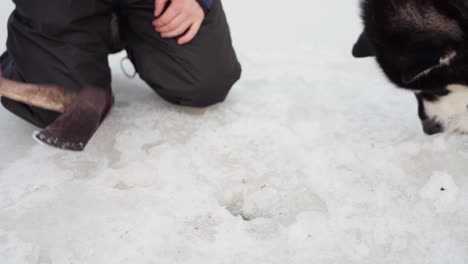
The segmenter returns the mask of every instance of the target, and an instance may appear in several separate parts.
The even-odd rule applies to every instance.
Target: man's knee
[[[239,79],[241,75],[241,71],[240,64],[233,69],[224,72],[220,71],[216,73],[204,75],[206,77],[200,77],[195,80],[173,83],[164,84],[162,88],[158,85],[152,87],[161,97],[167,101],[178,105],[194,107],[208,107],[223,102],[228,95],[232,87]],[[151,81],[145,80],[149,83],[153,83]]]

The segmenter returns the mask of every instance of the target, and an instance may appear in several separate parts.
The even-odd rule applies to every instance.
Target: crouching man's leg
[[[33,1],[27,0],[14,0],[16,8],[10,17],[8,24],[8,32],[7,51],[0,59],[3,78],[24,82],[40,84],[55,84],[76,91],[87,85],[110,89],[110,71],[107,64],[108,46],[111,37],[109,25],[111,17],[110,4],[105,1],[86,0],[74,1],[52,0]],[[20,103],[6,98],[2,98],[2,104],[9,110],[18,116],[39,127],[46,127],[57,118],[60,114]]]
[[[163,39],[153,27],[152,22],[154,18],[154,0],[125,0],[122,8],[122,12],[125,34],[128,40],[128,50],[129,56],[141,78],[147,82],[161,97],[174,104],[197,107],[205,107],[224,101],[234,83],[240,78],[241,68],[232,45],[229,27],[220,0],[214,0],[213,5],[207,14],[199,33],[191,43],[181,46],[177,44],[177,38],[171,39]]]
[[[56,112],[51,111],[39,108],[15,101],[5,97],[0,98],[1,103],[6,109],[30,123],[38,127],[42,128],[46,127],[49,123],[53,122],[60,114]],[[1,73],[0,77],[3,78],[22,82],[21,76],[20,78],[15,70],[15,66],[11,57],[8,52],[4,52],[0,58],[0,67]]]

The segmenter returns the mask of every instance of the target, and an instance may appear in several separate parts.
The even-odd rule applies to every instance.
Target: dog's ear
[[[429,56],[425,56],[423,60],[418,61],[418,65],[413,66],[402,73],[401,79],[404,84],[410,84],[418,80],[438,68],[449,66],[452,61],[456,56],[456,51],[447,52],[446,55],[440,57],[438,56],[434,56],[431,59]]]
[[[458,10],[459,14],[464,21],[466,23],[468,20],[468,1],[464,0],[447,0],[447,1],[450,5]]]
[[[370,42],[366,32],[364,31],[360,36],[358,40],[355,44],[353,48],[352,53],[355,58],[360,58],[371,57],[375,56],[375,50],[371,42]]]

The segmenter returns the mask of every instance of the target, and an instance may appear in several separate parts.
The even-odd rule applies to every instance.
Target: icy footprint
[[[437,172],[433,174],[430,180],[420,191],[420,195],[423,199],[427,199],[432,201],[437,213],[451,213],[456,211],[457,207],[456,202],[459,191],[458,187],[455,183],[452,176],[446,173],[441,172]]]

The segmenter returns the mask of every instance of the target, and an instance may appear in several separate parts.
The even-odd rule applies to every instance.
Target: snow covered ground
[[[140,81],[126,79],[117,65],[122,53],[111,58],[117,105],[84,153],[68,153],[38,145],[30,138],[34,128],[0,109],[0,264],[16,264],[188,263],[199,264],[350,264],[413,264],[417,263],[468,264],[468,138],[454,135],[427,137],[423,135],[416,113],[416,102],[412,95],[393,88],[382,76],[373,61],[351,59],[350,49],[360,30],[357,1],[320,0],[224,0],[237,49],[244,68],[244,75],[225,104],[202,110],[175,107],[164,102]],[[5,22],[12,6],[9,0],[0,2],[0,42],[4,43],[6,37]]]

